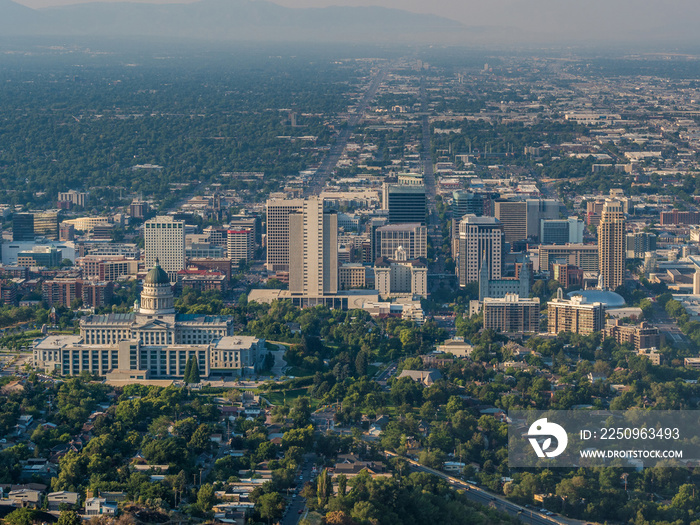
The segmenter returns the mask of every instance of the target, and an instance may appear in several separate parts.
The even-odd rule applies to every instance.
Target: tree
[[[267,519],[268,525],[270,524],[272,520],[276,520],[282,517],[285,505],[282,496],[276,492],[270,492],[272,493],[265,494],[259,497],[256,503],[257,510],[262,518]]]
[[[12,512],[6,516],[4,520],[6,524],[11,525],[32,525],[36,515],[36,511],[28,508],[21,508]]]
[[[332,484],[331,479],[328,473],[327,469],[324,469],[317,479],[317,486],[316,490],[318,501],[319,508],[327,505],[328,499],[332,493]]]
[[[208,450],[211,444],[210,438],[211,434],[211,430],[207,424],[201,424],[193,434],[188,444],[189,448],[198,454]]]
[[[326,525],[354,525],[355,521],[349,516],[344,512],[339,510],[337,511],[333,511],[326,514],[324,521]]]
[[[201,512],[206,513],[210,511],[213,506],[215,501],[214,490],[213,486],[210,484],[206,484],[201,486],[198,492],[197,497],[197,506]]]
[[[82,522],[80,516],[75,511],[69,510],[71,511],[65,511],[61,512],[58,520],[57,525],[81,525]]]
[[[347,477],[343,474],[341,474],[337,476],[338,488],[338,492],[339,496],[344,497],[346,494],[347,481]]]
[[[185,383],[189,383],[190,375],[191,377],[192,365],[192,360],[191,358],[187,360],[185,367],[183,379]]]
[[[198,364],[196,356],[192,356],[187,362],[185,368],[184,378],[183,379],[185,383],[189,384],[200,383],[200,377]]]

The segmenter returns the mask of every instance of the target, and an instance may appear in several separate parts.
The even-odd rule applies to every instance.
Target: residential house
[[[77,507],[79,496],[77,492],[60,491],[49,493],[47,497],[48,503],[48,511],[58,511],[64,508],[73,508]]]
[[[85,500],[85,515],[90,516],[102,516],[100,515],[115,516],[117,513],[117,503],[107,502],[106,498],[100,497],[92,497]]]
[[[21,488],[23,489],[11,490],[8,495],[8,499],[11,505],[17,507],[22,507],[39,508],[42,503],[42,492],[38,490],[27,488]]]
[[[399,379],[405,377],[409,377],[413,380],[421,383],[425,386],[431,386],[436,380],[442,379],[442,375],[439,370],[435,369],[431,369],[426,371],[418,370],[403,370],[399,376],[398,375]]]

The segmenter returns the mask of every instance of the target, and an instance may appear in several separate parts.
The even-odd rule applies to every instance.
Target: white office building
[[[185,269],[185,221],[178,221],[168,216],[158,216],[144,223],[145,251],[145,267],[149,269],[154,267],[158,258],[161,268],[168,274],[171,282],[175,282],[177,271]]]

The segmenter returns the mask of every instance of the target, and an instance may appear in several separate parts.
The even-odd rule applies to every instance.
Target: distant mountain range
[[[465,28],[458,22],[446,18],[378,7],[339,7],[292,9],[263,0],[204,0],[189,4],[151,4],[120,2],[79,4],[34,10],[8,0],[0,0],[0,34],[6,36],[88,36],[111,37],[159,37],[227,41],[342,41],[366,42],[429,41],[432,35],[443,35],[447,32],[461,33]]]

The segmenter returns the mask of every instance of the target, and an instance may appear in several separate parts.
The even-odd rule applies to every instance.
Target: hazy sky
[[[597,42],[617,39],[640,42],[651,40],[661,41],[692,40],[698,43],[697,22],[700,17],[700,1],[696,0],[271,0],[275,3],[288,7],[362,6],[372,5],[438,15],[462,22],[474,34],[484,31],[492,33],[496,27],[500,30],[499,38],[511,38],[527,41],[547,35],[555,40],[586,42]],[[13,0],[30,7],[37,8],[107,0]],[[129,0],[133,2],[158,3],[189,3],[189,0]]]
[[[362,6],[373,5],[406,10],[421,13],[430,13],[466,21],[461,17],[468,11],[465,7],[465,1],[455,0],[270,0],[277,4],[289,7],[325,7],[333,5],[350,6]],[[16,2],[32,8],[37,8],[100,1],[114,1],[112,0],[13,0]],[[191,3],[193,0],[127,0],[132,2],[151,3]]]

